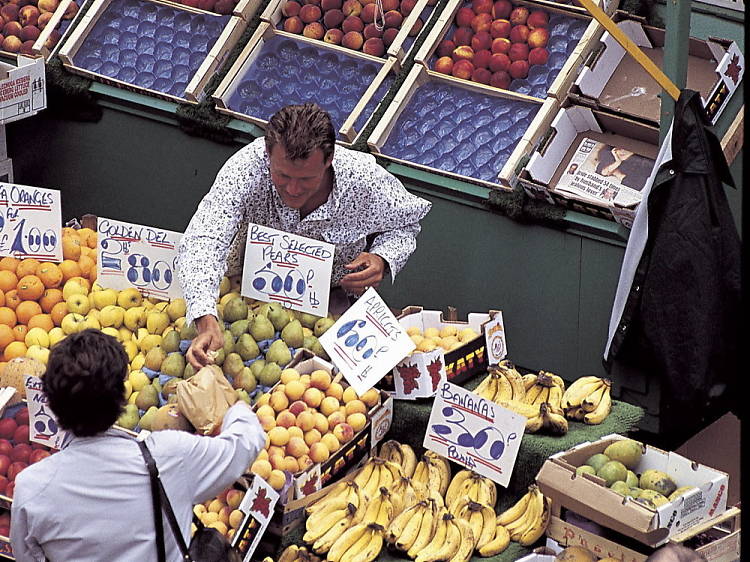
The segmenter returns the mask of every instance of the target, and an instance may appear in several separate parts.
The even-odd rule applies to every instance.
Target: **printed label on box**
[[[331,276],[335,246],[328,243],[288,233],[271,228],[254,224],[249,224],[244,260],[241,295],[267,302],[277,302],[288,308],[324,317],[328,311]]]
[[[34,58],[26,57],[18,55],[16,66],[0,62],[0,73],[7,74],[7,79],[0,79],[0,124],[7,124],[34,115],[47,106],[46,93],[46,80],[44,58]]]
[[[322,489],[321,476],[321,465],[317,462],[307,471],[301,476],[294,480],[295,492],[295,498],[301,498],[316,492]]]
[[[272,517],[275,506],[279,499],[279,494],[267,484],[265,480],[259,477],[254,477],[251,486],[247,491],[238,509],[245,514],[245,518],[232,539],[232,546],[237,549],[244,562],[249,562]]]
[[[388,398],[371,418],[371,448],[375,449],[378,443],[382,440],[392,424],[393,414],[393,398]]]
[[[411,400],[434,396],[437,390],[446,379],[446,371],[444,363],[444,352],[439,349],[433,351],[410,355],[393,369],[394,391],[394,396],[399,399],[406,399]]]
[[[371,388],[415,347],[414,343],[375,290],[370,287],[341,317],[336,323],[319,338],[321,344],[346,379],[360,396]]]
[[[488,362],[491,365],[496,365],[507,356],[507,348],[502,312],[499,312],[494,315],[493,319],[484,326],[484,330],[486,343]]]
[[[506,487],[511,477],[526,422],[524,417],[451,383],[445,382],[435,397],[423,444],[427,448]]]
[[[181,297],[181,291],[176,277],[177,257],[177,247],[183,234],[177,232],[99,217],[97,223],[98,238],[97,249],[97,281],[102,287],[120,290],[131,288],[136,288],[145,296],[166,300]]]
[[[62,254],[61,235],[62,227],[60,201],[60,191],[8,183],[0,183],[0,256],[12,256],[19,259],[32,258],[42,261],[62,262]]]
[[[29,415],[29,440],[52,448],[59,449],[68,436],[68,432],[60,428],[56,418],[47,403],[47,398],[42,389],[42,380],[35,376],[27,375],[24,380],[26,391]]]

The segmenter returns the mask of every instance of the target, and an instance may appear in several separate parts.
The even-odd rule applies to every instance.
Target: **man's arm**
[[[421,230],[419,223],[414,223],[393,231],[386,232],[379,235],[374,239],[369,251],[382,257],[386,263],[390,271],[392,283],[397,274],[401,271],[411,255],[416,250],[416,239]]]
[[[12,504],[11,511],[11,523],[10,538],[13,555],[16,560],[35,561],[43,562],[46,559],[43,551],[30,532],[28,521],[27,512],[21,501],[16,501]]]

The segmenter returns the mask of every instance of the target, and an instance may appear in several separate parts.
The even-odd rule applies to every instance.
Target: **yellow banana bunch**
[[[310,552],[303,546],[302,547],[295,545],[289,545],[282,553],[277,562],[321,562],[321,559]]]
[[[586,411],[586,406],[582,404],[582,409],[588,413],[585,413],[583,418],[585,423],[594,425],[602,423],[610,413],[612,404],[611,395],[611,384],[607,384],[605,381],[606,387],[593,410]]]
[[[460,528],[454,521],[454,516],[446,511],[442,511],[438,518],[435,534],[429,544],[419,552],[415,558],[416,562],[433,562],[453,560],[460,547],[462,537]]]
[[[554,435],[563,435],[567,433],[568,429],[568,423],[565,417],[553,409],[550,404],[544,402],[539,405],[539,413],[535,416],[526,420],[525,433],[533,433],[542,432]]]
[[[507,378],[511,385],[513,392],[511,399],[516,400],[521,400],[525,397],[526,388],[522,377],[511,361],[506,359],[501,361],[496,368],[498,370]]]
[[[341,481],[332,486],[331,491],[321,498],[321,499],[305,508],[307,516],[309,516],[318,511],[323,510],[327,506],[341,499],[348,503],[353,503],[355,507],[359,507],[360,496],[359,491],[359,487],[355,482],[349,481]]]
[[[364,492],[367,496],[371,498],[375,496],[381,487],[389,488],[392,484],[402,476],[400,467],[394,463],[378,457],[371,457],[359,471],[353,480]]]
[[[497,392],[497,388],[496,384],[494,380],[498,375],[493,376],[491,372],[483,379],[473,391],[476,394],[489,401],[493,401],[494,397]]]
[[[430,502],[426,500],[422,500],[402,512],[394,518],[387,529],[385,537],[387,541],[398,549],[406,552],[413,544],[417,537],[424,515],[431,510]]]
[[[347,530],[333,543],[328,552],[326,560],[330,562],[370,562],[376,559],[382,549],[384,530],[382,526],[376,523],[359,523]]]
[[[440,504],[433,500],[429,500],[429,506],[423,517],[416,537],[411,546],[407,551],[407,555],[412,559],[416,558],[417,554],[422,551],[425,547],[429,545],[435,534],[437,529],[437,525],[444,512],[446,511],[441,499]]]
[[[522,402],[529,405],[536,406],[545,402],[551,405],[554,410],[561,414],[563,413],[561,405],[562,398],[564,391],[564,381],[558,376],[548,372],[540,371],[536,377],[535,382],[527,390]]]
[[[390,440],[383,443],[380,450],[379,456],[384,459],[392,462],[399,466],[403,475],[409,477],[413,475],[417,463],[417,459],[414,450],[407,444],[403,444],[394,440]]]
[[[496,556],[505,550],[509,546],[510,538],[508,531],[504,526],[497,524],[496,523],[493,538],[482,546],[477,549],[480,555],[484,557]]]
[[[395,515],[395,511],[390,492],[386,487],[381,487],[378,494],[368,503],[362,520],[368,523],[372,522],[378,524],[384,528],[388,526]]]
[[[498,402],[499,405],[517,413],[527,418],[532,418],[539,415],[539,405],[533,405],[527,404],[522,401],[510,400],[503,402]],[[529,396],[528,392],[526,396]]]
[[[394,507],[394,513],[398,514],[422,500],[426,498],[428,494],[427,489],[421,485],[415,485],[411,478],[406,477],[402,477],[394,482],[389,489],[391,501]]]
[[[434,490],[444,497],[451,478],[450,467],[446,459],[431,451],[427,450],[416,466],[412,480],[421,485],[428,490]]]
[[[562,405],[567,418],[592,424],[599,424],[607,417],[611,408],[611,382],[607,379],[591,376],[579,378],[568,388],[563,397]]]
[[[306,526],[307,530],[302,539],[307,543],[312,545],[312,549],[315,553],[320,554],[327,552],[333,544],[345,531],[358,522],[355,518],[358,509],[352,504],[348,504],[347,508],[343,510],[336,510],[329,513],[323,517],[312,527],[309,523],[309,518]]]
[[[488,506],[469,500],[468,502],[464,502],[458,510],[452,514],[458,519],[461,519],[467,522],[471,528],[472,534],[475,541],[474,548],[479,548],[487,544],[495,536],[496,520],[494,509]]]
[[[477,386],[473,392],[488,400],[496,402],[502,402],[510,400],[522,400],[525,394],[525,390],[521,376],[510,361],[502,361],[499,365],[490,367],[488,376]]]
[[[545,532],[550,518],[550,500],[545,498],[537,486],[533,483],[526,494],[513,506],[497,517],[496,524],[501,525],[507,530],[510,539],[524,546],[529,546],[536,542]]]
[[[494,482],[472,471],[464,469],[458,472],[453,476],[445,495],[445,503],[448,507],[452,504],[456,497],[465,496],[472,500],[492,507],[496,504],[497,492]]]

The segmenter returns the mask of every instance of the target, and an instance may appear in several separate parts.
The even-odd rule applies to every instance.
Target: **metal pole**
[[[688,56],[690,21],[690,10],[691,2],[686,0],[666,0],[666,32],[664,50],[664,71],[669,78],[680,90],[684,88],[686,84]],[[662,92],[661,96],[660,143],[664,139],[674,115],[675,100],[670,96]]]

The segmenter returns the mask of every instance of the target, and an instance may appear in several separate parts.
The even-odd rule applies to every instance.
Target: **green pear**
[[[313,330],[315,336],[319,338],[322,334],[326,332],[335,322],[332,317],[325,317],[319,319],[315,324]]]
[[[310,349],[314,354],[323,359],[328,361],[330,359],[327,353],[318,340],[316,339],[313,343]]]
[[[219,297],[221,297],[228,293],[231,289],[231,283],[228,277],[223,276],[220,282],[219,287]]]
[[[222,347],[221,349],[217,350],[216,355],[215,355],[213,360],[213,364],[220,366],[222,366],[226,357],[226,353]]]
[[[147,385],[140,390],[135,400],[135,404],[139,410],[148,410],[150,407],[159,405],[158,392],[152,385]]]
[[[259,315],[254,318],[250,328],[250,333],[256,342],[273,338],[275,331],[271,322],[264,316]]]
[[[193,376],[195,374],[195,370],[193,366],[189,363],[188,362],[185,366],[182,376],[182,378],[186,380]]]
[[[247,393],[251,392],[256,389],[257,383],[256,378],[249,367],[244,367],[241,372],[234,380],[234,387],[243,390]]]
[[[234,347],[236,338],[233,335],[230,330],[224,330],[223,334],[224,344],[223,348],[226,355],[228,355],[234,351]]]
[[[280,305],[272,302],[269,306],[268,317],[276,331],[280,331],[289,323],[290,319],[286,310]]]
[[[320,317],[307,313],[301,313],[299,319],[303,327],[310,328],[308,329],[313,329],[316,323]]]
[[[154,377],[151,383],[151,384],[156,390],[158,395],[162,390],[162,386],[159,381],[159,377]]]
[[[161,372],[166,375],[173,377],[182,377],[185,369],[186,363],[185,359],[181,353],[177,352],[174,352],[167,355],[167,356],[162,363],[161,368]]]
[[[235,393],[238,399],[243,401],[250,405],[252,401],[248,393],[248,392],[242,389],[235,389]]]
[[[183,328],[180,332],[180,336],[181,340],[190,340],[194,339],[197,335],[197,329],[194,323],[190,323]]]
[[[243,361],[245,361],[256,358],[260,354],[260,350],[256,342],[249,333],[243,333],[239,338],[235,346],[237,351],[241,357]]]
[[[170,330],[167,334],[162,337],[161,346],[167,354],[179,351],[180,338],[180,334],[175,330]]]
[[[138,425],[140,418],[137,405],[133,404],[127,404],[124,409],[124,410],[116,420],[115,424],[123,428],[132,430]]]
[[[263,386],[270,387],[276,384],[280,379],[282,369],[278,364],[267,361],[257,378],[258,382]]]
[[[306,349],[311,350],[312,350],[313,343],[318,341],[316,337],[313,335],[309,335],[311,336],[304,336],[303,341],[303,345],[302,347]]]
[[[242,334],[247,333],[250,325],[250,320],[246,318],[246,319],[237,320],[230,325],[230,331],[235,340],[239,338]]]
[[[253,374],[257,379],[265,366],[267,362],[263,359],[259,359],[250,364],[250,368]]]
[[[144,429],[150,431],[152,423],[154,416],[158,410],[158,406],[151,406],[144,414],[141,418],[139,424],[141,429]]]
[[[179,378],[172,378],[167,381],[164,385],[162,389],[161,393],[164,399],[168,399],[171,394],[176,394],[177,384],[182,380]]]
[[[288,364],[291,360],[292,356],[288,346],[283,340],[279,339],[272,343],[265,355],[267,361],[276,363],[280,366]]]
[[[248,307],[244,300],[240,297],[235,297],[225,303],[223,312],[224,320],[231,323],[243,319],[247,319]]]
[[[289,346],[295,348],[303,347],[304,342],[304,338],[302,330],[302,326],[299,320],[293,320],[284,327],[281,332],[281,339]]]
[[[262,316],[266,318],[268,318],[268,313],[271,307],[270,303],[262,303],[255,312],[256,317],[258,316]]]
[[[155,346],[150,349],[146,355],[145,360],[144,366],[154,371],[160,371],[162,363],[166,357],[165,351],[159,346]]]
[[[235,377],[240,374],[245,366],[241,357],[238,353],[233,352],[227,355],[225,361],[223,362],[222,369],[225,374],[230,376]]]

